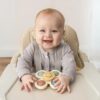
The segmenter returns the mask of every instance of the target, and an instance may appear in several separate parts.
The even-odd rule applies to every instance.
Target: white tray
[[[7,67],[0,78],[0,100],[100,100],[100,74],[93,66],[93,64],[89,63],[85,63],[85,67],[81,72],[77,73],[77,78],[74,84],[73,83],[71,87],[72,92],[70,94],[66,92],[67,93],[61,94],[59,94],[55,92],[56,91],[50,88],[45,89],[47,90],[42,90],[34,89],[32,92],[28,93],[24,91],[21,91],[20,87],[21,83],[18,80],[15,70],[15,65],[11,65],[11,64],[7,66]]]

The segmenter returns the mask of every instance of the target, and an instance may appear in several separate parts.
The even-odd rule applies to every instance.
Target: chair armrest
[[[20,53],[18,53],[12,57],[10,64],[16,64],[18,60],[18,57],[20,57]]]

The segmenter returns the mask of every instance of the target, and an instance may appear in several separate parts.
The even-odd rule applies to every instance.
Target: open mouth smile
[[[52,40],[43,40],[43,42],[48,43],[52,43],[54,41]]]

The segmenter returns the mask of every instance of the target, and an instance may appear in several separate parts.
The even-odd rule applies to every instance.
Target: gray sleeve
[[[34,45],[32,43],[28,45],[28,48],[27,46],[23,52],[22,56],[21,54],[21,57],[18,58],[18,60],[16,70],[18,76],[20,79],[23,75],[27,74],[31,74],[33,69],[32,64],[32,62],[34,54]]]
[[[65,46],[64,44],[63,50],[62,63],[62,74],[66,74],[64,75],[71,77],[72,81],[75,79],[76,73],[76,64],[73,53],[68,44],[66,44]]]

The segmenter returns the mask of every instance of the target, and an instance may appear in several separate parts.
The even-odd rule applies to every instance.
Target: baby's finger
[[[57,90],[57,92],[60,92],[62,90],[63,86],[64,85],[60,85]]]
[[[34,83],[34,80],[33,79],[29,79],[29,83]]]
[[[24,90],[25,88],[23,84],[21,87],[21,90]]]
[[[59,81],[58,77],[57,77],[52,80],[56,83],[58,81]]]
[[[67,89],[68,93],[71,93],[71,90],[69,85],[68,84]]]
[[[32,91],[33,89],[33,84],[29,83],[27,84],[29,91]]]
[[[36,77],[32,77],[32,78],[34,82],[38,80],[37,79]]]
[[[54,86],[57,87],[62,83],[59,81],[55,83]]]
[[[60,92],[59,93],[63,94],[66,90],[66,86],[63,85],[63,86]]]
[[[27,84],[24,85],[24,90],[28,92],[30,92],[30,90]]]

